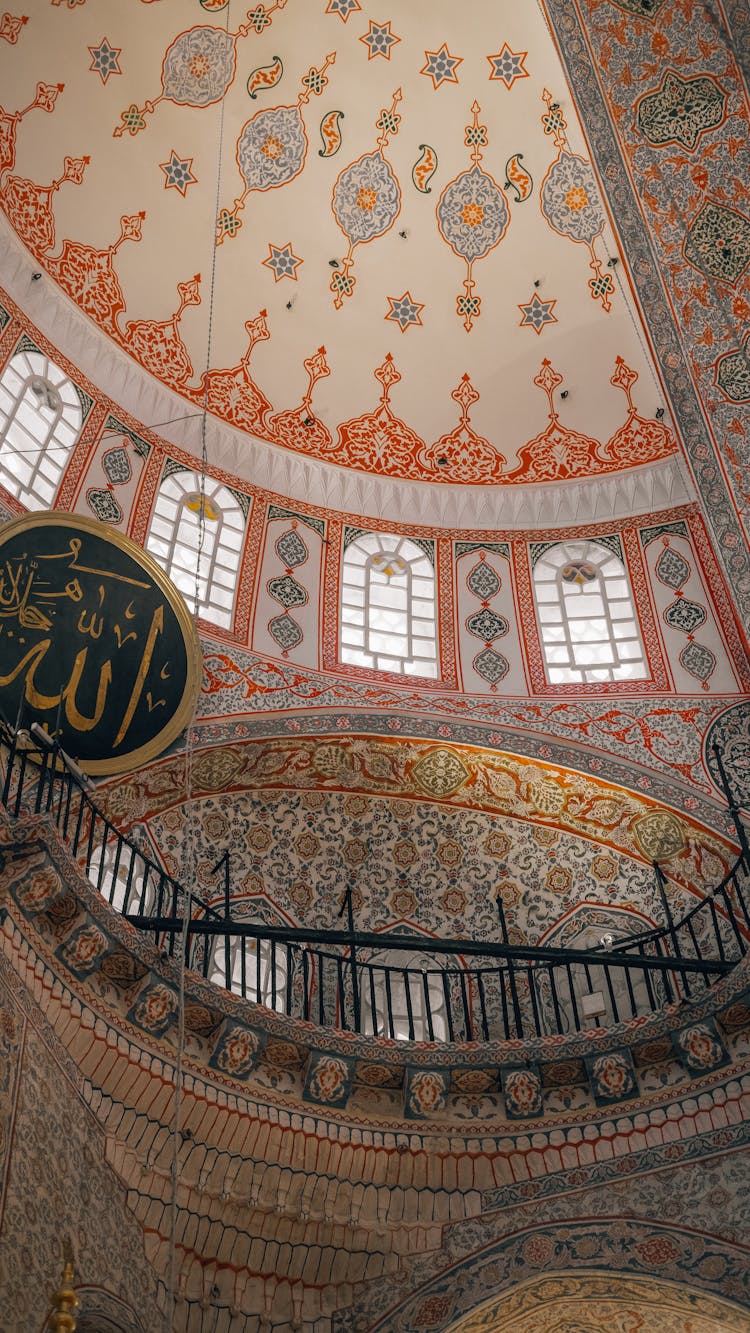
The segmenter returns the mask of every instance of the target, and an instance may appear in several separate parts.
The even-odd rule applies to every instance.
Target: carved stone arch
[[[679,1286],[689,1304],[691,1292],[697,1298],[703,1294],[725,1303],[729,1313],[719,1328],[742,1328],[750,1302],[746,1250],[718,1236],[664,1223],[625,1217],[597,1217],[593,1226],[591,1218],[540,1223],[487,1244],[492,1218],[500,1214],[488,1214],[460,1227],[467,1241],[472,1228],[478,1247],[404,1297],[402,1283],[392,1289],[393,1303],[386,1306],[387,1294],[382,1288],[377,1318],[368,1325],[372,1333],[383,1333],[394,1328],[430,1329],[430,1333],[469,1333],[466,1316],[487,1308],[487,1303],[539,1278],[604,1274],[621,1279],[631,1276]],[[726,1322],[734,1314],[735,1324]]]
[[[77,1318],[77,1333],[147,1333],[146,1328],[131,1305],[113,1294],[98,1287],[85,1285],[76,1287],[76,1291],[80,1302],[80,1308]]]

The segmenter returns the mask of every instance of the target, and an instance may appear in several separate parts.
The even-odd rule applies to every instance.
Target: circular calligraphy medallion
[[[179,736],[192,715],[201,680],[201,653],[194,622],[182,597],[160,567],[136,543],[99,522],[76,515],[55,512],[22,516],[0,526],[0,710],[8,722],[27,727],[36,720],[87,773],[98,775],[128,771],[156,757]]]

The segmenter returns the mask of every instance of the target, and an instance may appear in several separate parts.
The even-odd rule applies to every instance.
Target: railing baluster
[[[508,1005],[506,993],[506,973],[508,969],[505,966],[497,969],[500,988],[500,994],[502,1010],[503,1030],[503,1040],[510,1040],[511,1036]]]
[[[570,963],[567,961],[565,965],[567,974],[569,987],[569,991],[573,1012],[575,1027],[577,1031],[581,1031],[575,988]]]
[[[310,966],[308,950],[304,949],[302,953],[303,993],[303,1015],[304,1021],[310,1022],[310,1004],[311,996],[309,970]]]
[[[555,977],[555,970],[552,963],[548,963],[547,968],[550,981],[550,986],[555,1016],[556,1030],[557,1034],[563,1034],[563,1028],[561,1012],[557,994],[557,989]]]
[[[489,1032],[483,980],[482,969],[478,968],[476,972],[477,991],[479,1000],[483,1041],[489,1041]]]
[[[320,1026],[325,1026],[325,1004],[324,997],[325,981],[323,963],[323,955],[320,951],[316,951],[318,978],[318,1014]]]
[[[466,976],[465,970],[462,968],[459,972],[459,976],[466,1037],[466,1040],[473,1041],[473,1029],[471,1017],[471,1013],[467,991]]]
[[[407,969],[403,969],[402,974],[405,991],[405,999],[406,1003],[409,1037],[410,1041],[415,1039],[415,1030],[413,1010],[410,984],[411,974]]]
[[[524,1034],[522,1017],[517,988],[513,958],[509,956],[508,961],[508,972],[510,989],[517,1037],[522,1038]]]
[[[379,1036],[378,1026],[377,1009],[377,1004],[374,979],[374,969],[371,964],[368,964],[368,977],[370,997],[370,1012],[372,1025],[373,1035]]]
[[[623,969],[627,987],[631,1011],[631,1017],[635,1018],[639,1015],[632,983],[631,973],[631,969],[627,967]]]
[[[428,1031],[428,1039],[434,1042],[435,1038],[431,1002],[428,974],[423,971],[421,977]]]
[[[441,978],[446,1010],[446,1015],[448,1027],[448,1033],[450,1042],[455,1042],[455,1035],[452,1011],[450,988],[446,971],[443,969],[441,972]]]
[[[618,1007],[615,992],[613,988],[610,972],[610,964],[604,963],[602,968],[606,982],[611,1003],[614,1020],[617,1024],[620,1021]]]
[[[395,1031],[393,1013],[392,995],[390,973],[391,969],[387,966],[384,970],[385,980],[386,1004],[386,1009],[388,1024],[388,1034],[391,1039],[395,1038]]]
[[[531,1001],[532,1013],[536,1033],[537,1037],[542,1035],[537,999],[534,970],[533,965],[529,963],[526,968],[527,982]]]

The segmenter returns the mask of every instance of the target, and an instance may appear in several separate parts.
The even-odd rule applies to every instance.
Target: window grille
[[[29,510],[52,508],[65,469],[82,427],[83,415],[80,399],[72,382],[59,367],[41,352],[30,349],[18,352],[11,357],[0,377],[0,483]]]
[[[417,543],[407,538],[378,533],[366,533],[347,544],[343,558],[340,637],[342,662],[400,674],[437,677],[438,672],[434,568],[429,558]]]
[[[227,938],[219,938],[212,949],[209,980],[268,1008],[286,1013],[287,965],[287,953],[286,948],[271,941],[257,940],[253,938],[231,936]]]
[[[246,520],[238,501],[227,487],[210,478],[206,478],[204,492],[201,496],[201,480],[195,472],[182,469],[164,478],[160,484],[145,547],[162,566],[184,597],[190,608],[194,609],[197,574],[198,600],[197,613],[221,627],[230,628],[239,575]],[[201,511],[205,518],[202,548],[199,555]]]
[[[625,566],[606,546],[593,541],[559,543],[550,547],[538,559],[533,570],[533,582],[545,664],[549,683],[587,683],[645,679],[648,671]]]
[[[383,951],[369,959],[366,971],[362,972],[361,995],[362,1031],[367,1034],[376,1034],[398,1040],[445,1041],[448,1037],[445,993],[440,965],[433,959],[422,953],[405,954],[395,951]],[[432,1037],[428,1017],[428,1003],[432,1026]]]

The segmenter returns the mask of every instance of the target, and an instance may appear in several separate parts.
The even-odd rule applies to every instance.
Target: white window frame
[[[173,472],[162,479],[157,494],[145,547],[165,570],[183,596],[190,609],[218,626],[231,628],[237,591],[246,526],[246,518],[238,501],[227,487],[207,476],[202,491],[202,479],[192,470],[185,469]],[[198,555],[201,502],[205,513],[204,535],[199,568]]]
[[[390,974],[391,1008],[393,1020],[393,1039],[414,1041],[448,1041],[448,1025],[445,996],[440,965],[426,953],[416,952],[407,954],[393,950],[385,950],[373,955],[359,972],[362,1032],[367,1035],[377,1035],[391,1037],[386,988],[386,969]],[[430,1038],[422,973],[428,974],[427,983],[430,999],[433,1033]],[[414,1036],[410,1034],[406,994],[408,988],[411,1002]],[[375,1000],[373,1022],[373,1006],[368,972],[372,969]]]
[[[211,948],[209,980],[220,987],[227,988],[226,954],[227,944],[229,949],[229,989],[253,1002],[282,1013],[286,1013],[287,967],[287,952],[284,945],[277,942],[275,953],[275,969],[272,968],[271,959],[272,949],[270,941],[250,937],[229,935],[218,937]],[[245,986],[243,991],[243,955],[245,971]]]
[[[62,478],[83,426],[83,408],[74,384],[64,372],[41,351],[28,348],[15,352],[9,359],[0,376],[0,483],[29,510],[48,509],[53,506]]]
[[[370,532],[361,534],[348,543],[343,553],[340,608],[340,660],[344,663],[397,674],[438,678],[436,579],[432,561],[414,540],[386,533]]]
[[[542,649],[549,684],[587,684],[648,679],[650,675],[626,566],[608,547],[591,539],[556,543],[537,559],[533,569],[533,588]],[[583,582],[568,578],[565,570],[582,563],[593,571],[593,577]]]

